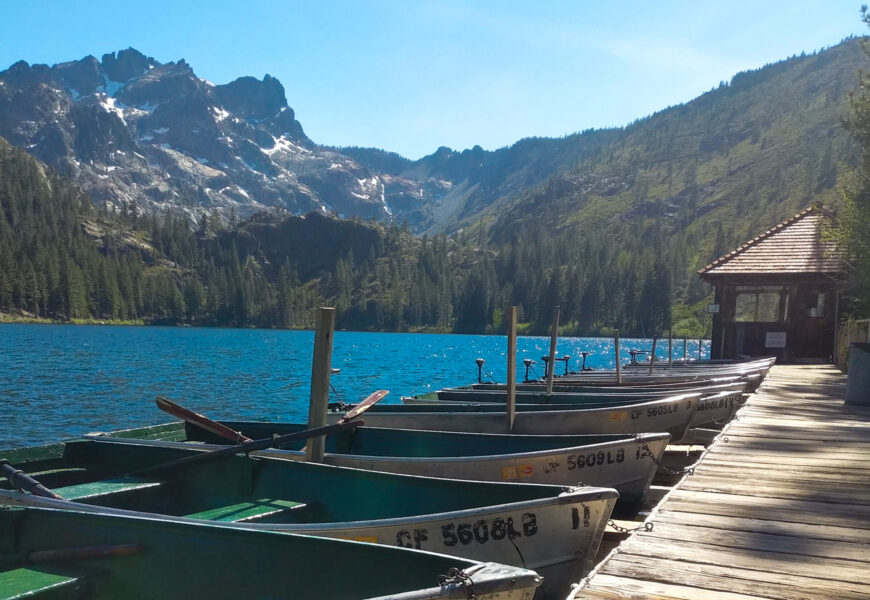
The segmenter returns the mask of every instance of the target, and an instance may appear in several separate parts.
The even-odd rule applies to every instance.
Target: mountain
[[[440,149],[416,162],[377,148],[319,148],[293,119],[278,81],[243,78],[225,86],[211,86],[194,77],[186,64],[158,65],[132,51],[61,67],[15,65],[0,76],[0,127],[13,130],[17,144],[63,170],[77,187],[31,156],[0,141],[0,312],[58,319],[85,318],[234,326],[310,326],[311,307],[332,304],[339,328],[381,330],[504,331],[504,306],[517,305],[526,334],[546,333],[553,305],[560,305],[564,333],[609,335],[615,327],[626,337],[668,333],[701,337],[709,327],[710,288],[695,276],[696,269],[812,202],[836,203],[861,154],[841,125],[863,56],[857,39],[741,74],[696,99],[619,128],[584,132],[558,139],[531,138],[496,151]],[[253,212],[265,205],[203,195],[198,203],[174,204],[168,200],[195,190],[197,175],[221,156],[228,160],[225,178],[251,176],[264,186],[299,185],[311,174],[320,184],[348,169],[375,182],[382,223],[336,218],[310,183],[310,205],[293,204],[293,211],[314,208],[306,217]],[[163,203],[102,193],[143,194],[159,158],[176,160]],[[279,138],[295,148],[292,162],[282,153],[267,154],[265,137]],[[286,169],[286,177],[256,179],[249,167],[256,158],[260,169]],[[195,146],[202,131],[229,136],[232,142]],[[96,210],[80,188],[122,209],[116,212]],[[242,137],[259,149],[243,158],[233,158]],[[170,209],[181,205],[189,215],[143,213],[145,208]],[[348,200],[355,183],[339,182],[333,191]],[[437,233],[415,237],[411,230]]]
[[[383,198],[383,182],[348,156],[315,145],[304,132],[287,102],[282,84],[267,74],[262,81],[245,76],[221,86],[199,78],[184,60],[163,64],[131,48],[120,52],[50,66],[18,62],[0,74],[0,135],[60,172],[68,175],[89,192],[95,203],[124,209],[132,205],[149,212],[181,209],[194,216],[215,210],[228,218],[234,212],[240,216],[275,207],[297,214],[313,211],[387,220],[391,216]]]
[[[622,240],[628,224],[641,228],[658,221],[667,232],[697,237],[696,250],[712,249],[714,233],[721,224],[729,231],[728,243],[740,243],[816,201],[833,206],[840,199],[840,185],[856,165],[860,152],[841,122],[849,111],[849,93],[857,84],[856,73],[867,64],[858,40],[850,40],[822,52],[792,58],[752,71],[739,73],[726,83],[685,104],[662,111],[619,130],[618,136],[596,153],[588,153],[588,143],[598,131],[567,139],[564,152],[576,158],[576,165],[554,174],[544,185],[490,202],[487,211],[491,234],[498,240],[517,234],[521,223],[533,219],[554,231],[575,225],[587,228],[605,228]],[[699,268],[716,256],[699,256]]]
[[[531,221],[539,221],[555,231],[579,223],[600,226],[609,220],[621,223],[658,216],[682,227],[733,217],[738,205],[749,219],[733,231],[734,241],[752,225],[762,227],[811,202],[835,200],[834,184],[856,155],[838,120],[847,111],[847,94],[864,59],[856,39],[817,53],[795,57],[742,74],[689,102],[666,109],[623,128],[584,131],[560,138],[530,138],[491,152],[477,147],[460,151],[444,147],[414,162],[386,150],[354,147],[327,148],[309,139],[287,103],[282,83],[272,77],[242,77],[222,86],[198,78],[184,60],[163,64],[132,49],[52,66],[17,63],[0,74],[0,135],[81,184],[97,203],[149,211],[184,210],[193,217],[216,210],[228,220],[275,208],[299,215],[310,211],[404,223],[414,232],[452,232],[484,223],[495,241],[508,239]]]
[[[117,213],[97,211],[87,195],[36,159],[0,138],[0,321],[26,319],[117,321],[143,323],[276,327],[312,327],[313,308],[339,296],[343,324],[364,328],[399,328],[399,321],[390,317],[386,302],[409,284],[395,269],[407,268],[418,239],[393,227],[313,213],[302,217],[261,213],[232,227],[215,218],[203,219],[195,231],[185,217],[170,213],[163,215],[138,215],[129,210]],[[355,299],[351,306],[351,284],[356,285]]]
[[[383,152],[359,149],[342,149],[374,172],[385,172],[401,181],[439,182],[439,190],[422,190],[426,202],[420,206],[411,226],[423,231],[454,231],[485,222],[495,240],[506,239],[534,220],[555,231],[579,223],[598,226],[610,221],[622,222],[659,217],[684,226],[696,222],[732,221],[736,215],[737,234],[753,234],[814,201],[836,202],[836,183],[858,156],[840,120],[848,111],[848,94],[857,84],[856,73],[868,67],[858,39],[849,39],[833,47],[736,74],[731,80],[689,102],[673,106],[621,128],[585,131],[559,138],[529,138],[493,152],[475,148],[458,152],[445,147],[417,161],[400,161]]]

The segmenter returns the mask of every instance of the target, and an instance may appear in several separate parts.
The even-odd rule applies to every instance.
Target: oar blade
[[[339,422],[347,422],[357,417],[390,393],[388,390],[377,390],[371,394],[342,417]]]
[[[237,444],[250,441],[251,439],[232,429],[199,413],[190,410],[176,403],[159,394],[156,399],[156,404],[161,410],[214,434]]]

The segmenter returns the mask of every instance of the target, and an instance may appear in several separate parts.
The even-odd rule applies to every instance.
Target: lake
[[[210,417],[261,420],[307,420],[314,333],[303,331],[194,328],[0,324],[0,396],[4,410],[0,433],[0,449],[32,445],[90,432],[154,424],[172,420],[156,408],[154,398],[159,393]],[[357,401],[378,388],[392,391],[383,403],[399,403],[400,397],[472,382],[477,378],[476,358],[484,358],[487,377],[502,382],[506,379],[506,336],[348,332],[336,331],[331,364],[342,371],[331,379],[339,398],[347,402]],[[580,351],[589,351],[588,366],[613,369],[613,339],[600,338],[560,338],[556,355],[571,355],[570,369],[580,369]],[[519,337],[518,342],[518,381],[523,380],[523,358],[537,360],[533,374],[543,375],[541,357],[549,352],[549,337]],[[630,348],[650,349],[652,340],[622,339],[624,361]],[[698,340],[688,342],[688,356],[698,357]],[[667,361],[667,340],[658,347],[657,356]],[[675,341],[674,358],[682,357],[682,340]],[[709,341],[703,341],[702,358],[709,358]]]

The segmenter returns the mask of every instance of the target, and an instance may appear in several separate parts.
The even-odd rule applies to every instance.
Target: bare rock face
[[[287,101],[282,83],[267,74],[262,81],[246,76],[221,86],[199,78],[184,60],[162,64],[131,48],[120,52],[53,65],[30,65],[22,60],[0,74],[0,135],[78,182],[100,206],[147,211],[184,210],[194,218],[205,211],[246,216],[262,210],[280,209],[296,214],[313,211],[387,220],[394,217],[386,203],[383,178],[339,151],[320,148],[306,136]]]
[[[48,66],[20,61],[0,73],[0,136],[72,179],[88,193],[97,205],[119,210],[146,212],[185,211],[195,222],[203,212],[245,218],[259,212],[331,215],[407,223],[415,233],[457,230],[501,200],[513,198],[545,181],[556,171],[577,162],[570,138],[557,140],[531,139],[491,152],[477,146],[460,152],[444,147],[414,162],[391,152],[370,148],[327,148],[310,140],[287,102],[283,85],[268,74],[261,80],[246,76],[219,86],[198,77],[186,61],[162,63],[131,48],[122,51]]]

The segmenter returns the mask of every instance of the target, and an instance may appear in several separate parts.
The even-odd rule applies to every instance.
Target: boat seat
[[[186,515],[185,517],[225,522],[245,522],[260,519],[289,511],[300,511],[307,507],[307,504],[287,500],[275,499],[258,499],[211,509]]]
[[[79,577],[57,574],[43,571],[33,568],[22,567],[0,572],[0,600],[49,599],[56,600],[82,598],[81,587],[83,579]]]
[[[85,473],[89,470],[84,467],[60,467],[58,468],[51,468],[43,470],[28,472],[29,475],[34,478],[39,477],[62,475],[70,474],[75,475]]]
[[[158,481],[152,481],[129,477],[116,478],[74,485],[54,489],[53,491],[68,500],[82,500],[115,494],[157,487],[163,483]]]

